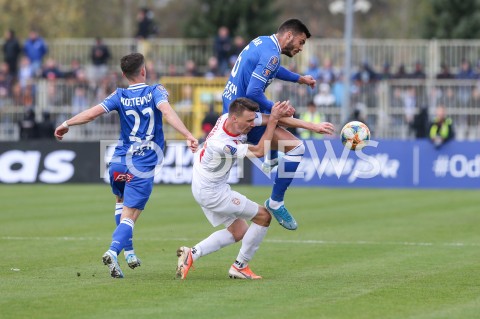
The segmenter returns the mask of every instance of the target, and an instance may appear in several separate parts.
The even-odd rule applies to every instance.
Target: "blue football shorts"
[[[144,174],[149,176],[148,177],[142,176],[138,176],[138,172],[149,172],[155,169],[155,166],[143,167],[135,167],[136,175],[126,165],[117,163],[109,163],[109,169],[110,183],[113,194],[123,199],[124,206],[141,210],[143,210],[149,198],[153,188],[153,182],[154,174]]]

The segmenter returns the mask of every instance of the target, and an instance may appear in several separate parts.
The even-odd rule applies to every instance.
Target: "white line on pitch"
[[[385,245],[408,246],[438,246],[461,247],[479,247],[480,243],[463,243],[459,242],[453,243],[407,242],[401,242],[363,241],[338,241],[316,240],[294,240],[272,239],[265,239],[264,242],[277,244],[299,244],[322,245]],[[0,240],[16,240],[20,241],[35,240],[73,241],[103,241],[108,240],[107,238],[95,237],[71,237],[67,236],[63,237],[42,237],[36,236],[32,237],[10,236],[2,236]],[[194,242],[198,241],[200,239],[184,238],[140,238],[142,237],[133,239],[136,241],[171,241]]]

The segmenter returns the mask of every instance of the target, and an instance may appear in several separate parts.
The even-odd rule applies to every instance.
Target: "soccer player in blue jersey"
[[[117,199],[116,210],[121,211],[121,215],[116,213],[117,227],[113,233],[110,247],[102,257],[104,264],[108,266],[111,276],[115,278],[123,278],[123,273],[117,261],[118,254],[124,249],[127,262],[132,269],[141,264],[134,252],[132,244],[134,224],[144,209],[152,190],[155,167],[163,160],[164,138],[162,123],[162,117],[180,133],[184,136],[191,151],[195,152],[198,146],[198,141],[185,126],[169,103],[167,90],[160,84],[146,85],[146,72],[144,56],[139,53],[132,53],[121,58],[121,69],[129,84],[128,89],[118,88],[101,103],[72,117],[57,127],[54,134],[57,139],[61,140],[68,131],[70,126],[85,124],[106,113],[116,110],[120,118],[120,138],[109,166],[110,182],[112,190]]]
[[[284,22],[273,35],[257,37],[248,44],[239,55],[232,69],[230,76],[223,93],[223,113],[227,113],[230,103],[238,97],[247,97],[258,103],[262,113],[269,113],[274,103],[266,98],[264,91],[275,78],[282,80],[308,85],[313,88],[316,83],[315,79],[309,75],[302,76],[292,72],[281,66],[281,53],[291,57],[300,52],[307,40],[311,35],[307,27],[299,19],[291,19]],[[265,202],[265,206],[283,227],[292,230],[297,229],[297,223],[284,206],[284,195],[291,182],[305,151],[303,142],[283,128],[277,127],[272,140],[272,149],[285,151],[285,155],[279,163],[276,152],[272,152],[270,159],[266,158],[263,169],[268,172],[278,164],[282,169],[277,170],[275,181],[270,198]],[[248,143],[257,144],[263,134],[265,127],[255,127],[248,135]],[[320,133],[328,133],[332,127],[330,123],[323,123],[325,129]]]

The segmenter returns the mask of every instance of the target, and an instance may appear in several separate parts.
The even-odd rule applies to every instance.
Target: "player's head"
[[[229,128],[233,134],[247,134],[254,126],[254,121],[256,117],[256,113],[259,109],[259,105],[255,102],[247,98],[237,98],[230,104],[229,109]]]
[[[281,24],[277,31],[277,37],[281,46],[282,54],[292,57],[301,51],[307,39],[311,37],[311,34],[307,27],[300,20],[296,19],[289,19]]]
[[[132,80],[140,75],[145,76],[145,61],[144,56],[140,53],[133,53],[123,56],[121,59],[121,69],[124,75],[128,80]]]

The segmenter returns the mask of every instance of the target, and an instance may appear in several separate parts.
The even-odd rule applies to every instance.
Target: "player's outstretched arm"
[[[286,81],[302,84],[308,85],[312,88],[314,88],[316,84],[316,80],[310,75],[304,75],[302,76],[296,73],[290,71],[282,66],[281,65],[277,73],[276,77],[281,80]]]
[[[279,125],[289,127],[295,128],[299,128],[311,131],[315,133],[332,135],[335,130],[334,124],[328,122],[314,123],[309,122],[291,117],[282,117],[278,122]]]
[[[297,82],[300,84],[304,84],[309,86],[313,89],[314,88],[316,84],[316,80],[310,75],[303,75],[305,76],[300,76],[300,77]]]
[[[185,137],[187,141],[187,145],[188,145],[192,152],[196,152],[198,145],[198,141],[186,127],[168,102],[163,102],[156,106],[162,113],[166,120],[171,126]]]
[[[248,145],[249,155],[257,157],[261,157],[265,155],[265,149],[264,145],[266,141],[271,141],[273,137],[274,132],[277,126],[279,119],[288,115],[290,111],[291,106],[289,104],[288,101],[276,102],[272,108],[272,113],[268,116],[268,120],[266,129],[260,140],[257,145]]]
[[[96,105],[80,113],[65,121],[55,129],[54,135],[58,140],[62,140],[64,135],[69,131],[69,126],[80,125],[85,124],[94,120],[99,116],[105,113],[105,109],[100,105]]]

